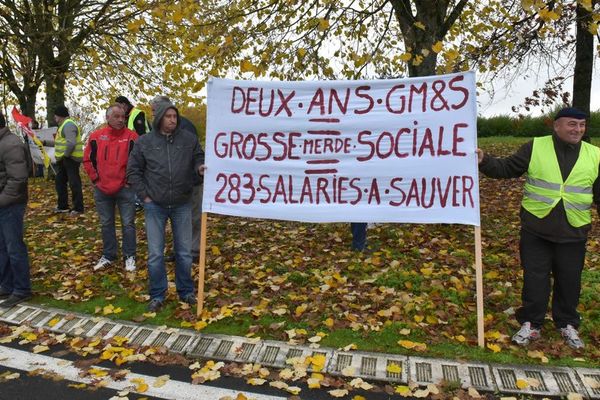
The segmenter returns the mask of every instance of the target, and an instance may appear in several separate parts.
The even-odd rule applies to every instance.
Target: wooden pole
[[[483,289],[483,278],[482,255],[481,226],[475,226],[474,233],[475,231],[475,256],[476,278],[476,294],[477,316],[477,323],[478,345],[481,347],[485,347],[484,328],[484,312]]]
[[[203,212],[201,216],[201,234],[199,252],[199,264],[198,283],[197,306],[197,317],[201,316],[203,309],[204,287],[205,273],[206,251],[206,243],[207,221],[207,213]]]

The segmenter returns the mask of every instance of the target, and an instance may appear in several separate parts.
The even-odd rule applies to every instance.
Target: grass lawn
[[[512,314],[519,305],[522,280],[518,257],[519,213],[523,179],[496,180],[480,177],[484,273],[485,320],[488,349],[477,348],[473,228],[459,225],[437,225],[380,224],[368,230],[368,241],[376,250],[373,254],[363,255],[349,250],[351,238],[349,224],[314,224],[248,219],[209,215],[208,225],[204,323],[196,323],[195,312],[176,302],[172,262],[168,265],[170,285],[167,306],[155,316],[145,314],[147,300],[146,245],[142,213],[138,214],[138,271],[127,275],[121,262],[104,271],[93,272],[92,268],[102,253],[98,217],[94,210],[91,186],[86,182],[84,189],[86,213],[78,218],[53,214],[55,195],[53,183],[40,178],[30,181],[30,202],[26,217],[26,239],[29,246],[36,303],[77,311],[157,325],[194,326],[204,332],[254,336],[266,339],[289,340],[289,330],[295,329],[296,339],[302,342],[319,333],[325,346],[340,347],[355,344],[358,350],[510,363],[540,363],[540,353],[548,358],[550,365],[600,366],[600,266],[600,246],[596,215],[588,246],[580,309],[583,319],[581,334],[587,345],[584,351],[574,351],[564,345],[549,319],[546,323],[542,339],[525,350],[510,344],[510,337],[518,327]],[[499,156],[508,155],[528,139],[485,138],[479,141],[483,150]]]

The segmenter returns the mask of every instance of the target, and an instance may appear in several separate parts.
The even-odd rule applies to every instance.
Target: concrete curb
[[[541,396],[565,396],[570,393],[577,393],[585,398],[600,399],[600,390],[593,382],[600,384],[600,369],[491,364],[472,362],[460,362],[449,360],[356,351],[349,352],[325,347],[314,348],[267,340],[255,340],[244,337],[204,334],[189,329],[163,328],[140,325],[127,321],[114,320],[23,303],[8,310],[0,309],[0,321],[18,325],[25,324],[57,333],[64,333],[70,335],[108,339],[115,336],[128,337],[130,344],[142,346],[164,346],[173,352],[196,358],[252,363],[278,368],[288,367],[286,360],[293,357],[305,357],[319,354],[325,356],[326,362],[323,372],[338,376],[354,377],[396,384],[406,384],[410,381],[423,385],[444,381],[458,383],[464,388],[472,387],[480,391]],[[516,383],[519,379],[540,384],[520,389]],[[387,366],[394,363],[401,368],[401,372],[389,372]],[[54,320],[58,322],[51,327],[47,324]]]

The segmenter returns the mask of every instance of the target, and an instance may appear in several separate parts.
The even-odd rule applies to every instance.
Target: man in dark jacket
[[[521,211],[521,225],[520,252],[523,274],[522,305],[515,315],[522,328],[512,337],[513,342],[523,346],[540,337],[551,291],[551,275],[554,280],[552,303],[552,315],[554,323],[569,346],[576,349],[583,348],[584,344],[578,334],[580,319],[577,309],[581,287],[581,276],[585,257],[587,236],[591,226],[591,204],[600,205],[600,182],[598,178],[600,163],[600,149],[581,140],[586,128],[586,114],[574,108],[565,108],[556,113],[553,136],[538,137],[522,146],[515,154],[503,159],[494,158],[477,149],[480,171],[493,178],[514,178],[527,173],[525,188]]]
[[[152,132],[139,138],[132,152],[128,163],[127,178],[138,196],[144,202],[145,222],[148,245],[148,259],[150,295],[149,311],[156,311],[162,306],[166,298],[168,285],[164,259],[165,227],[168,218],[171,222],[174,238],[176,286],[180,300],[192,305],[196,303],[191,272],[192,259],[191,250],[192,225],[191,220],[191,199],[194,182],[203,172],[203,157],[197,137],[191,133],[180,128],[179,112],[173,104],[164,102],[157,107]]]
[[[192,243],[191,252],[194,263],[199,261],[199,248],[201,233],[201,219],[203,195],[203,177],[199,175],[194,184],[192,196]],[[197,136],[197,129],[189,119],[184,116],[180,116],[180,128],[190,132]],[[171,103],[169,97],[165,96],[155,96],[151,101],[151,107],[154,114],[156,114],[156,111],[159,104],[164,102]],[[166,257],[174,260],[174,256],[170,255]],[[204,152],[201,147],[202,155],[202,159],[204,159]]]
[[[31,297],[30,270],[27,248],[23,240],[24,228],[23,220],[28,196],[27,186],[28,182],[28,164],[25,144],[7,128],[4,116],[0,112],[0,299],[4,299],[0,307],[9,308]]]
[[[113,104],[106,111],[107,126],[91,133],[84,151],[83,166],[94,186],[94,195],[96,206],[102,226],[103,254],[93,269],[100,270],[112,264],[117,258],[117,241],[115,229],[115,207],[119,208],[122,230],[122,249],[126,272],[132,272],[136,270],[135,258],[136,248],[135,205],[135,192],[127,185],[126,171],[129,155],[138,137],[137,133],[125,127],[125,112],[119,104]]]

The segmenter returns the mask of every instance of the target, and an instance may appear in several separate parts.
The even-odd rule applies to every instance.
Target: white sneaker
[[[94,271],[96,271],[104,268],[112,264],[112,261],[103,256],[101,258],[93,268]]]
[[[565,327],[560,329],[561,336],[563,337],[567,345],[574,349],[581,349],[585,347],[584,343],[580,338],[577,330],[570,324]]]
[[[125,268],[127,272],[132,272],[136,270],[135,258],[132,256],[130,256],[126,258],[125,263]]]

